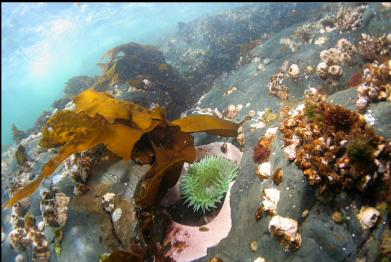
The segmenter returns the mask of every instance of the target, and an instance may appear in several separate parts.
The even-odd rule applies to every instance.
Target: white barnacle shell
[[[317,70],[316,68],[317,74],[321,77],[326,77],[328,73],[328,66],[326,62],[322,62],[317,65]]]
[[[297,64],[293,64],[289,67],[288,74],[289,74],[291,78],[296,79],[298,79],[300,76],[300,70],[298,65]]]
[[[331,76],[338,77],[342,76],[343,72],[342,68],[338,65],[333,65],[328,68],[328,72]]]
[[[265,179],[269,178],[271,175],[271,167],[270,162],[264,162],[256,167],[256,173],[260,178]]]
[[[273,214],[276,214],[277,210],[277,206],[280,198],[280,193],[277,189],[273,188],[268,188],[270,189],[265,189],[264,192],[263,200],[262,202],[264,211],[267,211]]]
[[[372,207],[362,207],[360,210],[359,214],[357,214],[357,218],[359,219],[361,225],[364,229],[368,229],[373,227],[376,223],[380,215],[380,212],[376,209]]]

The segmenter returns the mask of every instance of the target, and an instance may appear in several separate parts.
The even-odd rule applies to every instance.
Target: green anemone
[[[193,207],[193,209],[196,213],[200,208],[204,213],[212,208],[216,208],[216,204],[220,202],[228,190],[230,182],[234,180],[238,172],[238,165],[234,162],[225,158],[217,156],[207,156],[189,167],[186,175],[181,178],[180,184],[180,188],[182,196],[189,207]]]

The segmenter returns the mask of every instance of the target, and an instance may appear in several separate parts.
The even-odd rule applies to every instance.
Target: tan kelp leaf
[[[63,111],[57,113],[48,120],[48,125],[43,131],[43,136],[40,144],[45,147],[62,146],[61,150],[54,158],[44,165],[40,175],[37,180],[24,187],[16,193],[6,205],[8,207],[12,206],[13,204],[35,192],[43,179],[50,176],[56,169],[59,165],[71,155],[78,152],[82,152],[92,148],[102,143],[106,145],[112,152],[126,160],[130,159],[131,153],[135,144],[140,138],[145,133],[161,122],[154,120],[154,124],[149,129],[143,130],[139,130],[133,129],[125,125],[111,124],[105,121],[100,115],[93,118],[89,117],[86,113],[78,113],[71,111]]]
[[[102,115],[105,119],[111,123],[114,123],[118,119],[128,120],[131,121],[139,127],[139,128],[144,129],[148,128],[151,124],[152,120],[152,115],[149,110],[143,107],[133,103],[120,100],[116,99],[112,96],[106,93],[102,92],[98,92],[89,88],[74,98],[74,102],[76,106],[76,112],[86,112],[89,116],[93,117],[98,114]]]
[[[216,135],[225,136],[230,136],[232,137],[237,135],[237,129],[239,128],[239,124],[226,120],[218,118],[219,117],[208,115],[192,115],[179,119],[175,120],[170,123],[177,125],[181,127],[181,131],[186,132],[194,133],[195,132],[205,132]]]

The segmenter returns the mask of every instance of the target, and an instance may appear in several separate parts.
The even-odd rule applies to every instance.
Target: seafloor
[[[2,154],[2,204],[6,203],[16,192],[38,177],[44,165],[72,143],[81,143],[83,153],[70,156],[32,195],[9,208],[2,208],[2,261],[319,261],[391,261],[390,213],[391,137],[391,7],[389,3],[351,4],[280,3],[271,5],[262,3],[185,23],[179,23],[176,33],[164,38],[157,48],[130,43],[112,49],[100,77],[76,76],[66,83],[63,98],[53,103],[54,111],[43,113],[32,129],[25,131],[14,129],[15,144]],[[206,155],[219,155],[240,163],[238,175],[219,205],[208,213],[195,212],[180,200],[177,186],[170,188],[178,179],[173,170],[151,172],[150,166],[160,166],[158,150],[145,142],[137,144],[130,160],[123,160],[113,147],[113,143],[101,129],[103,145],[89,148],[82,135],[73,142],[75,134],[91,131],[82,122],[61,120],[66,127],[54,135],[50,131],[58,127],[46,126],[47,120],[61,111],[75,108],[72,99],[91,87],[100,92],[105,92],[117,99],[133,102],[150,109],[164,107],[170,120],[197,114],[214,116],[241,124],[229,127],[228,137],[199,133],[193,133],[197,161]],[[118,102],[96,105],[92,99],[91,104],[107,118],[120,113],[103,107],[122,105]],[[176,141],[175,128],[157,132],[167,137],[170,145]],[[132,111],[130,128],[140,128],[145,123]],[[169,151],[165,151],[183,162],[188,148]],[[212,129],[221,135],[223,127],[206,126],[205,130]],[[150,177],[166,175],[150,184]],[[93,110],[83,102],[84,110]],[[140,192],[142,185],[149,189]],[[118,125],[126,125],[122,118]]]

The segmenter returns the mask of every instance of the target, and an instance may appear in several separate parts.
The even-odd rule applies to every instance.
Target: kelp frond
[[[212,116],[205,115],[199,116],[190,116],[170,122],[165,119],[165,111],[161,108],[157,108],[152,111],[133,103],[118,100],[107,94],[89,89],[74,98],[76,106],[75,111],[60,111],[53,115],[48,121],[39,145],[48,148],[60,146],[60,151],[54,158],[44,165],[41,173],[37,179],[21,189],[5,204],[7,208],[20,200],[31,195],[36,191],[43,180],[51,175],[64,160],[74,153],[86,151],[100,144],[104,144],[113,153],[126,160],[131,158],[137,162],[153,164],[139,185],[135,196],[137,205],[141,207],[149,207],[155,204],[164,193],[178,181],[181,170],[185,162],[192,163],[195,157],[195,151],[193,139],[190,133],[197,132],[206,132],[217,135],[226,136],[236,136],[238,124]]]

